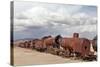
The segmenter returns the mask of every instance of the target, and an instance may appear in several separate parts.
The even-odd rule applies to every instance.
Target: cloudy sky
[[[90,39],[94,38],[97,34],[97,7],[95,6],[78,5],[59,4],[46,3],[38,2],[30,2],[26,1],[28,2],[22,1],[15,1],[14,4],[14,39],[17,40],[15,39],[32,38],[40,38],[44,36],[50,35],[55,36],[59,34],[61,34],[63,36],[68,37],[72,37],[72,35],[75,31],[76,32],[80,34],[80,37],[84,37]]]

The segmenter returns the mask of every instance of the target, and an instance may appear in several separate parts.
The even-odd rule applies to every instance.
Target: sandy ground
[[[18,47],[14,47],[14,63],[15,67],[17,64],[18,66],[21,65],[34,65],[47,64],[54,64],[65,63],[69,63],[74,62],[72,63],[77,62],[84,62],[81,60],[73,60],[70,58],[63,58],[59,56],[53,55],[48,53],[44,53],[29,49],[22,48]]]

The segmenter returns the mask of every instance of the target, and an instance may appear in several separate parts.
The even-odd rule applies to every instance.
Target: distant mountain
[[[93,40],[97,40],[97,34],[93,39]]]
[[[20,39],[14,40],[14,42],[19,41],[31,40],[35,39],[37,38],[23,38],[25,39]]]

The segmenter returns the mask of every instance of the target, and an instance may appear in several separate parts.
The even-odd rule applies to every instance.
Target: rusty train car
[[[61,47],[65,50],[68,55],[69,56],[74,55],[84,57],[89,56],[91,53],[90,48],[91,44],[90,46],[91,43],[88,39],[84,38],[79,38],[79,34],[78,33],[74,33],[72,38],[66,38],[68,37],[64,38],[66,37],[62,38],[64,37],[60,38],[62,37],[59,38],[59,36],[57,42],[60,46]]]
[[[36,39],[29,41],[25,41],[24,43],[20,43],[19,46],[21,47],[35,49],[39,51],[46,51],[52,47],[53,48],[57,48],[59,50],[60,49],[64,51],[61,53],[65,53],[65,55],[70,56],[71,56],[86,57],[90,55],[91,53],[90,49],[91,45],[91,41],[85,38],[80,38],[78,33],[74,33],[72,38],[63,37],[59,35],[59,36],[54,37],[50,36],[46,36],[40,39]],[[92,45],[94,42],[95,41],[92,41]],[[57,52],[59,53],[62,51]]]

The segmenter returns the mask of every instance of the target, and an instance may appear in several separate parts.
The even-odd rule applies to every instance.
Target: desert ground
[[[22,65],[20,66],[25,65],[35,65],[48,64],[57,64],[66,63],[70,63],[83,62],[82,60],[78,59],[79,60],[75,60],[72,58],[64,58],[60,56],[54,55],[47,53],[39,52],[35,50],[27,49],[26,48],[14,47],[14,66],[17,66]]]

